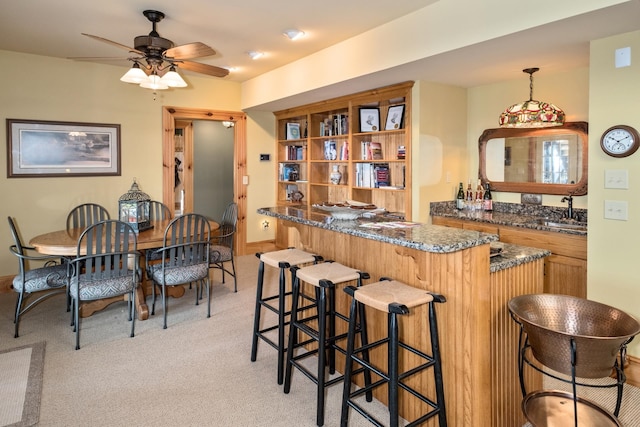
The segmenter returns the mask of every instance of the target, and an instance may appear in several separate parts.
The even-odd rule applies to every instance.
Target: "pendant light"
[[[564,124],[565,114],[562,110],[553,104],[536,100],[533,99],[533,73],[539,71],[539,68],[527,68],[522,72],[529,74],[530,82],[530,96],[528,100],[513,105],[509,107],[500,115],[499,122],[500,127],[514,128],[534,128],[560,126]]]

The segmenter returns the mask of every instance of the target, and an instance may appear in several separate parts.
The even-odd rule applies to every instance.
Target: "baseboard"
[[[276,250],[275,240],[266,240],[268,241],[247,242],[246,247],[246,254],[254,254],[260,252],[266,252]]]
[[[624,370],[625,376],[626,374],[627,383],[636,387],[640,387],[640,358],[628,355],[627,356],[628,365],[625,366]]]
[[[14,276],[2,276],[4,277],[0,277],[0,293],[8,293],[13,292],[12,284]]]

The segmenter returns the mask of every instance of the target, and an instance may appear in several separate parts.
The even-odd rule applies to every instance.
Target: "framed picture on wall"
[[[360,118],[360,132],[371,132],[380,130],[380,115],[379,108],[360,108],[359,112]]]
[[[120,142],[120,124],[106,124],[7,119],[7,133],[8,167],[7,174],[8,178],[29,177],[60,177],[121,175]]]

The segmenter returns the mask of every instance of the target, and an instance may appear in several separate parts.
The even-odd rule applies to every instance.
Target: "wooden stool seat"
[[[439,427],[447,426],[438,331],[434,303],[442,303],[446,301],[443,296],[425,291],[394,280],[383,278],[378,282],[358,288],[348,286],[343,291],[352,296],[347,343],[341,418],[341,427],[347,427],[350,407],[376,425],[383,425],[380,421],[375,419],[357,398],[364,394],[368,402],[373,389],[388,384],[387,392],[389,411],[389,427],[399,426],[399,391],[404,390],[427,405],[428,411],[415,420],[410,422],[405,426],[418,426],[437,415]],[[397,315],[408,315],[411,309],[428,303],[429,332],[431,344],[430,355],[422,349],[415,348],[400,340],[400,323]],[[372,343],[364,343],[358,348],[355,344],[355,319],[357,315],[363,316],[365,305],[387,314],[388,335]],[[423,379],[412,378],[429,369],[432,370],[435,396],[431,398],[420,393],[409,384]],[[358,364],[364,371],[373,373],[380,378],[352,391],[353,366]],[[399,360],[399,349],[413,353],[422,362],[417,366],[401,371]],[[379,347],[385,347],[387,355],[387,367],[376,366],[369,360],[368,353]]]
[[[406,284],[393,280],[384,280],[360,288],[353,297],[358,301],[366,305],[381,311],[389,313],[393,304],[403,305],[410,309],[433,301],[433,295],[426,291],[406,285]]]
[[[256,362],[258,342],[259,338],[278,351],[277,369],[277,384],[283,384],[284,368],[284,361],[286,349],[285,344],[285,327],[290,323],[287,319],[291,312],[290,308],[286,307],[286,297],[292,294],[291,290],[286,290],[286,270],[298,266],[322,261],[322,257],[296,248],[290,248],[266,253],[256,253],[256,256],[260,259],[257,284],[253,332],[252,337],[251,362]],[[279,288],[278,293],[267,297],[263,296],[264,271],[265,265],[279,269]],[[260,322],[262,307],[278,315],[278,320],[276,324],[260,328]],[[277,340],[272,339],[266,334],[277,329]],[[292,271],[291,282],[293,283],[294,275]],[[273,303],[270,302],[277,299],[277,305]]]
[[[286,368],[284,383],[284,394],[289,393],[293,368],[297,369],[316,384],[316,424],[320,426],[324,425],[325,388],[343,381],[342,375],[329,379],[326,370],[332,376],[335,372],[336,350],[346,355],[346,350],[338,345],[338,341],[345,341],[347,333],[336,334],[336,318],[348,323],[349,318],[336,310],[335,285],[356,281],[358,290],[362,284],[362,280],[370,278],[368,274],[332,261],[301,267],[291,267],[294,274],[292,294],[292,306],[290,320],[289,342],[287,347]],[[317,355],[317,366],[314,373],[300,362],[313,355]],[[366,326],[361,324],[356,328],[362,343],[367,343]],[[301,291],[302,282],[311,284],[314,295],[307,295]],[[303,307],[299,303],[305,300],[313,303]],[[370,384],[370,374],[365,379],[366,383]],[[309,344],[318,344],[313,346],[309,349]],[[296,348],[301,350],[295,354]],[[360,318],[364,317],[362,311]]]

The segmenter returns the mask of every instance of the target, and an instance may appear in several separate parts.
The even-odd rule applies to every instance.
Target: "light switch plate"
[[[628,189],[628,170],[616,170],[606,169],[605,172],[605,180],[604,187],[608,189]]]
[[[626,221],[628,220],[628,205],[627,201],[605,200],[604,203],[604,218],[607,219]]]
[[[625,47],[623,48],[616,49],[615,54],[615,67],[618,68],[627,67],[631,65],[631,51],[630,47]]]

